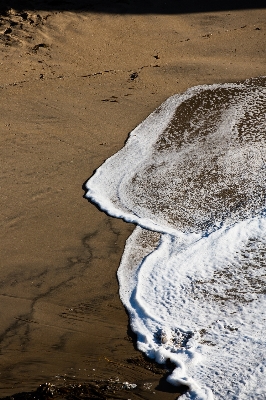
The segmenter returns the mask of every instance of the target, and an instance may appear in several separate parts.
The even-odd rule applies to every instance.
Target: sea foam
[[[264,332],[266,325],[265,283],[266,221],[265,215],[266,133],[266,77],[235,83],[195,87],[180,95],[172,96],[132,132],[124,148],[106,161],[86,184],[88,198],[109,214],[139,225],[127,241],[118,273],[121,299],[128,311],[132,329],[137,335],[137,347],[159,363],[165,363],[169,358],[175,366],[167,380],[174,385],[186,384],[189,389],[182,399],[266,399],[266,339]]]

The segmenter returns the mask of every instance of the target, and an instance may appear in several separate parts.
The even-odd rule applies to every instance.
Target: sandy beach
[[[164,9],[163,4],[142,6],[129,0],[118,2],[64,2],[64,7],[58,2],[23,2],[4,1],[0,16],[1,166],[0,297],[0,398],[34,390],[41,384],[48,382],[60,386],[95,381],[109,383],[110,388],[106,390],[106,398],[139,399],[175,399],[179,391],[164,384],[161,377],[168,372],[145,360],[134,346],[134,339],[128,327],[128,317],[119,299],[116,273],[127,238],[135,226],[107,216],[84,198],[83,184],[103,162],[122,147],[130,132],[168,97],[195,85],[238,81],[266,74],[266,8],[256,7],[256,3],[242,4],[242,8],[223,5],[215,8],[205,3],[202,11],[191,6],[180,10],[169,1]],[[138,384],[136,389],[129,389],[123,382]]]

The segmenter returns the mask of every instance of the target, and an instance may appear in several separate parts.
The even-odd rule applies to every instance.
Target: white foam
[[[176,366],[168,379],[173,385],[186,384],[191,390],[182,399],[266,399],[265,369],[266,365],[265,320],[265,253],[266,221],[265,217],[266,125],[266,99],[265,78],[240,83],[197,87],[189,90],[184,94],[171,97],[132,132],[126,146],[102,165],[87,183],[87,197],[111,215],[139,225],[128,240],[119,269],[120,296],[129,313],[131,326],[138,338],[138,348],[162,364],[169,358]]]
[[[258,398],[259,391],[266,391],[265,378],[258,367],[266,367],[266,338],[264,333],[266,313],[265,284],[265,245],[266,219],[258,217],[236,224],[230,228],[223,228],[200,240],[186,247],[184,243],[180,244],[178,239],[166,234],[162,235],[160,245],[143,260],[131,280],[125,279],[133,252],[138,251],[138,245],[134,245],[141,233],[138,227],[128,241],[118,273],[120,284],[120,296],[129,312],[133,330],[138,333],[138,348],[162,364],[168,358],[178,366],[168,379],[173,384],[186,383],[198,396],[203,393],[199,398],[206,399],[213,398],[207,394],[209,389],[216,398],[226,399],[241,398]],[[261,264],[256,261],[260,256]]]

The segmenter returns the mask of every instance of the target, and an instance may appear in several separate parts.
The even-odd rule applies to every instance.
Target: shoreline
[[[139,362],[143,357],[134,347],[127,330],[128,318],[119,298],[116,274],[126,241],[135,226],[107,216],[83,198],[82,185],[103,162],[123,147],[128,134],[167,98],[195,85],[237,81],[265,74],[265,61],[266,9],[163,15],[107,14],[66,12],[27,9],[23,11],[12,10],[1,18],[1,43],[0,86],[2,102],[0,119],[3,168],[1,186],[1,257],[0,272],[1,318],[0,397],[33,391],[46,381],[62,387],[69,381],[78,385],[88,381],[106,382],[119,376],[120,382],[138,383],[139,392],[122,392],[131,397],[149,399],[155,390],[157,398],[173,399],[177,396],[168,389],[157,390],[162,375],[144,367],[156,364]],[[150,390],[144,389],[144,384],[152,383]]]

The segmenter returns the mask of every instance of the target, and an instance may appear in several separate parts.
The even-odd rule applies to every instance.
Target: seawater
[[[110,215],[135,223],[137,227],[127,242],[118,272],[121,299],[128,311],[132,329],[137,335],[138,348],[159,363],[165,363],[169,358],[175,366],[167,380],[174,385],[186,384],[190,390],[180,398],[201,400],[220,399],[266,399],[266,278],[266,220],[265,213],[266,179],[266,76],[236,83],[197,86],[168,99],[132,132],[124,148],[106,161],[86,184],[86,197]]]

